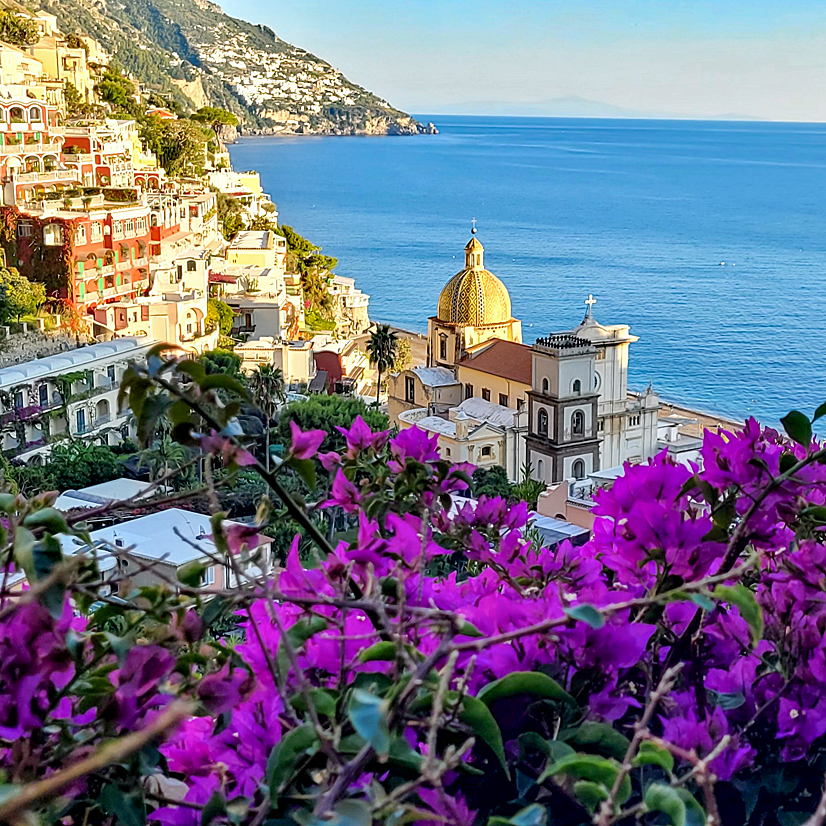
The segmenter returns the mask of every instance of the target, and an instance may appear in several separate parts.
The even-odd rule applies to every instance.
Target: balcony
[[[147,267],[148,263],[147,257],[143,256],[144,257],[136,258],[132,263],[132,267],[137,268],[143,268]]]
[[[111,265],[107,265],[100,267],[97,271],[98,277],[102,277],[113,276],[115,273],[115,265],[113,264]]]
[[[64,152],[64,161],[69,164],[81,164],[90,165],[94,163],[94,156],[91,154],[80,153],[76,154]]]
[[[16,183],[43,183],[61,181],[80,181],[79,175],[76,170],[53,170],[55,171],[43,172],[38,171],[21,173],[16,178]]]
[[[124,261],[120,261],[115,264],[115,268],[117,272],[120,272],[131,269],[133,266],[132,262],[128,260]]]
[[[59,154],[62,150],[62,146],[57,143],[38,143],[29,144],[27,143],[9,144],[0,147],[0,156],[11,155],[49,153]]]

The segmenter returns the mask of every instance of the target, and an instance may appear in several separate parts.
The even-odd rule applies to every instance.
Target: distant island
[[[473,101],[458,103],[437,107],[439,115],[465,115],[523,117],[611,118],[630,119],[716,120],[727,121],[760,121],[766,119],[737,113],[726,113],[712,116],[653,111],[638,110],[616,106],[611,104],[578,96],[564,96],[541,101]]]

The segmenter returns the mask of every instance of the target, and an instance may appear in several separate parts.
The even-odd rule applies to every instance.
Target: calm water
[[[826,125],[439,117],[440,136],[409,138],[257,138],[244,140],[230,150],[235,169],[258,168],[265,188],[279,205],[280,218],[339,258],[338,273],[353,277],[371,297],[371,317],[423,332],[442,286],[460,267],[472,216],[477,218],[487,266],[506,283],[526,341],[579,323],[588,292],[599,298],[594,313],[602,323],[628,323],[641,340],[631,349],[630,384],[643,388],[650,379],[665,398],[736,416],[754,414],[770,423],[794,406],[808,411],[826,399],[826,328],[823,317],[826,278]]]

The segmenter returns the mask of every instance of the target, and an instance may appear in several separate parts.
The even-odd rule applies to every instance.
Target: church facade
[[[650,389],[639,395],[628,395],[627,374],[630,345],[638,340],[627,325],[600,325],[593,316],[594,297],[589,295],[585,317],[574,329],[540,338],[532,346],[522,343],[521,322],[512,315],[510,296],[503,282],[484,267],[484,248],[474,234],[465,248],[465,267],[448,281],[439,297],[436,314],[428,320],[427,367],[414,367],[389,377],[389,415],[401,427],[417,424],[438,433],[443,454],[454,458],[462,440],[479,440],[475,453],[504,466],[513,482],[521,475],[522,465],[528,463],[532,477],[551,485],[567,480],[583,479],[602,469],[645,460],[657,453],[659,396]],[[498,439],[488,452],[487,437]]]

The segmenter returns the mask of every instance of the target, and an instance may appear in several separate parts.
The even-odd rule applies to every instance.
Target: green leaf
[[[423,756],[414,750],[403,736],[396,736],[391,741],[388,756],[390,762],[418,772],[424,759]]]
[[[575,700],[555,680],[540,672],[514,672],[502,678],[487,684],[477,694],[477,698],[483,702],[489,707],[495,700],[524,694],[528,694],[573,705],[576,705]]]
[[[605,623],[605,617],[595,608],[589,604],[582,604],[573,608],[565,609],[565,614],[573,619],[584,622],[595,629],[601,628]]]
[[[200,362],[192,360],[185,360],[179,362],[177,365],[177,371],[188,375],[197,383],[200,384],[206,377],[206,372],[204,367]]]
[[[573,748],[565,742],[558,740],[547,740],[535,732],[524,732],[518,736],[517,740],[522,754],[533,752],[547,756],[552,761],[558,760],[562,757],[575,753]]]
[[[285,463],[294,470],[311,490],[315,490],[317,482],[316,468],[313,460],[309,459],[299,459],[291,455]]]
[[[248,395],[247,391],[239,381],[224,373],[214,373],[206,376],[200,383],[201,390],[205,392],[212,389],[222,389],[234,392],[246,399]]]
[[[102,789],[99,798],[100,807],[109,815],[117,816],[117,826],[146,826],[146,812],[142,799],[139,794],[126,794],[114,784],[105,784]]]
[[[216,818],[226,814],[226,801],[221,792],[216,790],[211,796],[201,811],[200,826],[210,826]]]
[[[705,611],[710,612],[714,610],[716,606],[712,599],[701,593],[693,593],[689,595],[689,599],[695,604]]]
[[[814,416],[812,420],[813,423],[823,417],[826,413],[826,402],[823,402],[816,410]]]
[[[69,529],[64,514],[54,508],[46,507],[33,512],[25,517],[23,521],[23,525],[30,530],[42,529],[53,534],[64,533],[68,533]]]
[[[762,610],[753,593],[743,584],[739,583],[733,586],[719,585],[713,591],[714,598],[730,603],[738,608],[740,615],[747,624],[749,628],[751,640],[753,646],[763,638],[764,622]]]
[[[324,716],[332,718],[336,713],[336,698],[326,690],[318,688],[309,688],[307,693],[317,713]],[[295,693],[289,700],[292,706],[298,711],[302,713],[308,711],[306,697],[301,693]]]
[[[499,760],[507,776],[510,778],[510,774],[504,750],[503,738],[498,724],[485,703],[476,697],[464,696],[462,700],[462,709],[458,715],[460,720],[466,725],[481,739],[489,745]],[[457,692],[449,692],[448,696],[458,697]]]
[[[792,410],[784,417],[780,421],[789,437],[795,442],[807,448],[810,446],[812,439],[812,424],[806,415],[797,410]]]
[[[599,783],[587,780],[579,780],[574,783],[573,788],[574,793],[579,802],[586,808],[589,813],[593,814],[601,803],[609,797],[610,791]]]
[[[214,564],[213,562],[192,561],[180,567],[177,571],[176,576],[179,582],[192,588],[198,588],[203,582],[205,573],[208,567]]]
[[[184,400],[180,399],[170,406],[168,415],[173,425],[177,426],[190,421],[191,410],[188,404]]]
[[[398,652],[397,645],[391,641],[380,641],[359,653],[359,661],[363,663],[377,661],[391,661],[396,659]]]
[[[676,789],[661,783],[653,783],[646,789],[643,800],[650,811],[659,811],[665,814],[674,826],[686,826],[686,806]]]
[[[547,822],[547,810],[545,806],[535,803],[521,810],[510,817],[503,817],[497,816],[491,817],[488,821],[488,826],[544,826]]]
[[[601,785],[610,791],[619,774],[621,768],[619,762],[611,758],[607,758],[595,755],[577,753],[561,759],[543,771],[537,782],[541,784],[547,779],[562,774],[568,775],[576,780],[587,780]],[[618,804],[623,804],[631,797],[631,779],[626,775],[622,780],[617,800]]]
[[[457,635],[478,638],[485,637],[484,633],[479,630],[475,625],[469,622],[464,621],[457,632]]]
[[[314,615],[300,618],[286,633],[286,637],[296,654],[311,637],[327,628],[329,623],[325,618]],[[277,657],[277,664],[280,670],[286,671],[290,665],[289,656],[283,642],[279,646]]]
[[[673,771],[674,763],[674,759],[671,753],[666,749],[656,744],[649,741],[643,741],[640,745],[639,750],[633,761],[633,766],[652,765],[658,765],[670,773]]]
[[[568,743],[577,748],[583,749],[591,747],[598,752],[622,761],[630,744],[629,739],[609,725],[604,723],[585,721],[571,735],[565,738]]]
[[[312,725],[306,724],[290,731],[275,745],[268,758],[265,777],[274,806],[278,796],[286,786],[296,769],[299,758],[315,746],[317,742],[317,735]]]
[[[686,826],[705,826],[706,820],[706,814],[703,808],[689,791],[684,788],[677,788],[676,792],[685,805],[686,809]]]
[[[386,701],[362,689],[354,689],[348,709],[348,717],[357,733],[366,740],[381,757],[388,754],[390,746],[390,738],[387,723],[387,716],[389,705]]]
[[[744,694],[740,692],[718,692],[708,688],[707,695],[710,703],[725,710],[733,710],[739,708],[745,704],[746,699]]]
[[[333,818],[320,819],[314,816],[305,826],[372,826],[373,821],[369,805],[363,801],[352,799],[340,801],[334,808]]]

